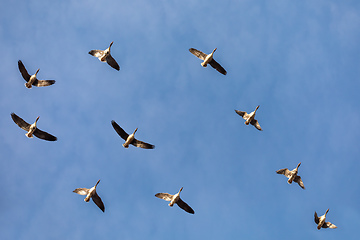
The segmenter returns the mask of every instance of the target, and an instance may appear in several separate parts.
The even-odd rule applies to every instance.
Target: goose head
[[[137,132],[138,128],[136,128],[133,133],[134,134]]]
[[[110,43],[109,50],[112,45],[113,43],[113,41]]]
[[[34,124],[34,126],[36,126],[38,119],[39,121],[40,116],[38,116],[35,121]]]
[[[95,185],[95,189],[96,188],[100,181],[100,178]]]
[[[183,187],[181,187],[179,191],[179,195],[180,193],[183,189]]]
[[[328,213],[329,209],[327,209],[324,215],[325,215],[325,218],[327,213]]]
[[[254,112],[256,112],[260,106],[261,105],[258,105],[255,110]]]
[[[36,73],[34,75],[36,76],[40,69],[41,68],[37,69]]]
[[[298,169],[301,164],[301,162],[297,165],[296,169]]]

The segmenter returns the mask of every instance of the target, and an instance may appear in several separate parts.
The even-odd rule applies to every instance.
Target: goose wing
[[[213,59],[209,62],[209,63],[212,67],[222,74],[225,75],[227,74],[226,70],[217,62]]]
[[[256,128],[261,131],[262,131],[262,129],[258,121],[254,119],[249,123],[251,124]]]
[[[184,210],[189,213],[194,214],[194,210],[186,203],[183,201],[182,200],[180,197],[176,203],[178,206]]]
[[[104,51],[102,50],[92,50],[88,52],[90,53],[89,54],[100,59],[101,61],[101,59],[104,55]]]
[[[21,73],[23,78],[28,82],[29,81],[31,76],[29,75],[26,69],[21,60],[19,60],[18,63],[18,67]]]
[[[315,210],[314,216],[314,220],[316,224],[319,224],[319,218]]]
[[[26,131],[29,131],[31,125],[18,116],[14,113],[11,113],[11,116],[14,122],[21,128]]]
[[[37,137],[44,140],[51,141],[56,141],[57,139],[56,137],[52,135],[37,128],[36,129],[33,134]]]
[[[101,199],[96,192],[95,192],[93,196],[92,197],[93,202],[104,212],[105,210],[105,208],[103,203]]]
[[[297,175],[294,179],[294,181],[298,183],[298,184],[301,188],[305,189],[303,182],[300,176]]]
[[[80,195],[87,195],[89,193],[89,189],[85,188],[77,188],[72,192],[74,192]]]
[[[286,168],[278,170],[277,169],[276,173],[285,175],[286,177],[290,177],[291,176],[291,172]]]
[[[143,142],[136,139],[135,139],[130,143],[133,145],[137,147],[143,148],[146,149],[154,149],[155,147],[155,146],[148,143]]]
[[[323,226],[321,227],[326,228],[331,228],[332,229],[337,228],[337,226],[329,222],[324,222]]]
[[[244,119],[247,120],[249,118],[249,114],[246,113],[248,112],[236,110],[234,111]]]
[[[119,71],[120,69],[120,67],[114,58],[109,54],[106,58],[106,61],[110,66]]]
[[[168,193],[158,193],[156,194],[155,195],[155,196],[161,199],[163,199],[167,201],[171,201],[173,197],[174,196]]]
[[[200,59],[202,60],[206,60],[205,59],[207,56],[208,55],[196,49],[192,48],[190,48],[189,51],[194,55]]]
[[[113,120],[112,119],[111,123],[113,127],[120,137],[126,141],[129,135]]]
[[[33,84],[31,84],[38,87],[49,86],[55,83],[55,80],[35,80]]]

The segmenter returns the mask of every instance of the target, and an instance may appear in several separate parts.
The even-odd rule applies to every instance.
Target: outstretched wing
[[[106,58],[106,61],[110,66],[119,71],[120,69],[120,67],[114,58],[109,54]]]
[[[55,83],[55,80],[35,80],[33,84],[31,84],[38,87],[49,86]]]
[[[277,169],[276,173],[285,175],[286,177],[290,177],[291,176],[290,171],[286,168],[278,170]]]
[[[213,59],[209,62],[210,65],[219,72],[223,74],[224,75],[228,74],[227,73],[225,69],[217,62]]]
[[[246,112],[237,110],[234,111],[244,119],[246,120],[250,117],[249,116]]]
[[[29,131],[30,127],[30,124],[26,122],[21,118],[14,113],[11,113],[11,116],[13,120],[18,126],[24,130]]]
[[[184,210],[189,213],[194,214],[194,211],[188,204],[181,200],[181,199],[180,197],[176,203],[178,206]]]
[[[19,60],[18,63],[18,67],[21,73],[23,78],[28,82],[29,81],[31,76],[29,75],[26,69],[21,60]]]
[[[93,202],[104,212],[105,210],[105,208],[103,203],[101,199],[96,192],[95,192],[93,196],[92,197]]]
[[[329,222],[325,222],[322,227],[325,228],[331,228],[332,229],[337,228],[337,226]]]
[[[80,195],[87,195],[89,191],[89,189],[85,188],[78,188],[73,191],[74,192]]]
[[[100,59],[101,61],[101,59],[104,55],[104,51],[102,50],[92,50],[88,52],[90,53],[89,54]]]
[[[250,123],[256,128],[261,131],[262,131],[262,127],[261,129],[259,122],[257,120],[253,119]]]
[[[126,141],[129,135],[113,120],[112,119],[111,123],[113,127],[120,137]]]
[[[37,128],[34,132],[33,134],[37,137],[44,140],[51,141],[56,141],[57,139],[56,137],[52,135]]]
[[[297,175],[294,179],[294,181],[298,183],[298,184],[301,188],[305,189],[303,182],[300,176]]]
[[[136,139],[135,139],[130,143],[133,145],[137,147],[143,148],[146,149],[154,149],[155,147],[155,146],[148,143],[143,142]]]
[[[192,48],[190,48],[189,51],[194,55],[200,59],[202,60],[206,60],[205,59],[207,56],[208,55],[196,49]]]
[[[319,224],[319,219],[317,214],[315,210],[314,216],[314,220],[316,224]]]
[[[163,199],[167,201],[171,201],[173,197],[174,196],[168,193],[158,193],[156,194],[155,195],[155,196],[161,199]]]

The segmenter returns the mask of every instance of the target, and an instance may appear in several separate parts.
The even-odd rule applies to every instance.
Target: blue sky
[[[360,1],[262,0],[224,1],[149,1],[139,0],[117,1],[16,1],[1,1],[0,29],[2,86],[0,90],[0,148],[1,152],[0,179],[2,184],[0,239],[169,239],[278,239],[288,235],[293,239],[358,239],[360,185],[356,172],[359,168],[360,114],[359,80],[360,70]],[[31,123],[39,116],[38,127],[58,137],[57,143],[25,138],[25,132],[15,125],[9,115],[14,112]],[[122,146],[123,141],[111,127],[113,119],[129,133],[138,127],[137,138],[155,145],[154,151]],[[17,67],[17,60],[22,60],[31,75],[39,68],[38,79],[56,79],[55,86],[27,89]],[[184,186],[181,196],[196,212],[193,216],[176,207],[170,208],[166,202],[153,196],[159,192],[175,193]],[[217,48],[214,57],[229,73],[223,76],[210,67],[203,68],[200,61],[187,50],[192,47],[208,53]],[[85,203],[83,197],[72,192],[75,188],[92,186],[101,178],[97,190],[105,205],[105,213],[101,212],[93,202]],[[119,72],[88,54],[91,49],[105,49],[113,40],[112,55],[122,68]],[[305,183],[306,191],[295,184],[287,185],[286,178],[275,173],[280,168],[294,169],[300,161],[299,174]],[[233,110],[253,111],[257,105],[261,105],[256,116],[264,132],[247,125]],[[317,230],[313,218],[314,211],[321,215],[330,207],[327,219],[339,228]]]

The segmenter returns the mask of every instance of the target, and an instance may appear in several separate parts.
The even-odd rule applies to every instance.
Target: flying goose
[[[301,165],[301,161],[297,166],[296,168],[291,171],[290,172],[287,168],[281,169],[276,171],[276,173],[285,175],[288,179],[288,183],[291,184],[293,180],[294,181],[297,182],[301,188],[305,189],[304,185],[300,176],[297,175],[299,166]]]
[[[37,121],[39,120],[39,116],[38,116],[33,124],[30,124],[26,122],[21,118],[14,113],[11,113],[11,116],[14,122],[21,128],[27,132],[25,135],[29,138],[33,138],[33,135],[41,139],[49,141],[56,141],[57,139],[56,137],[52,135],[37,128]]]
[[[128,148],[130,143],[136,147],[138,147],[146,149],[154,149],[155,147],[155,146],[148,143],[143,142],[138,140],[134,138],[135,133],[138,129],[137,127],[133,133],[129,135],[113,120],[111,122],[113,127],[120,137],[125,140],[125,143],[122,145],[126,148]]]
[[[105,209],[104,205],[101,199],[98,195],[96,191],[96,188],[100,181],[101,180],[98,180],[95,186],[89,189],[87,188],[78,188],[73,191],[74,192],[81,195],[86,195],[86,196],[84,200],[85,202],[89,202],[89,201],[91,197],[93,201],[104,213]]]
[[[318,225],[317,228],[319,230],[322,228],[320,227],[325,228],[329,228],[333,229],[338,227],[337,226],[329,222],[325,222],[327,213],[328,213],[329,209],[327,209],[325,214],[320,217],[318,217],[316,212],[315,210],[314,219],[315,223]]]
[[[200,64],[204,67],[207,67],[207,64],[209,64],[219,72],[225,75],[227,74],[226,70],[217,62],[213,59],[213,55],[217,48],[216,48],[209,54],[208,55],[196,49],[192,48],[190,48],[189,51],[194,55],[204,61]]]
[[[249,123],[254,126],[259,130],[262,131],[262,127],[261,129],[259,122],[255,119],[256,110],[257,111],[260,105],[258,105],[254,111],[249,114],[247,114],[247,112],[236,110],[234,111],[238,114],[244,119],[246,120],[245,123],[247,125],[249,125]]]
[[[93,56],[98,58],[101,62],[107,62],[110,66],[119,71],[120,69],[119,65],[118,64],[115,59],[111,56],[110,51],[111,45],[112,47],[113,42],[111,42],[109,47],[105,50],[93,50],[89,51],[89,54]]]
[[[172,195],[168,193],[159,193],[155,194],[155,196],[161,199],[163,199],[170,202],[168,205],[171,207],[176,203],[178,206],[184,210],[189,213],[194,214],[194,210],[180,198],[180,193],[183,189],[183,187],[181,187],[181,188],[178,193],[177,193],[174,195]]]
[[[31,87],[32,89],[32,85],[38,87],[49,86],[55,83],[55,80],[38,80],[36,76],[40,69],[38,69],[34,75],[29,75],[26,69],[21,60],[19,60],[18,63],[18,67],[25,81],[26,81],[25,86],[30,89]]]

